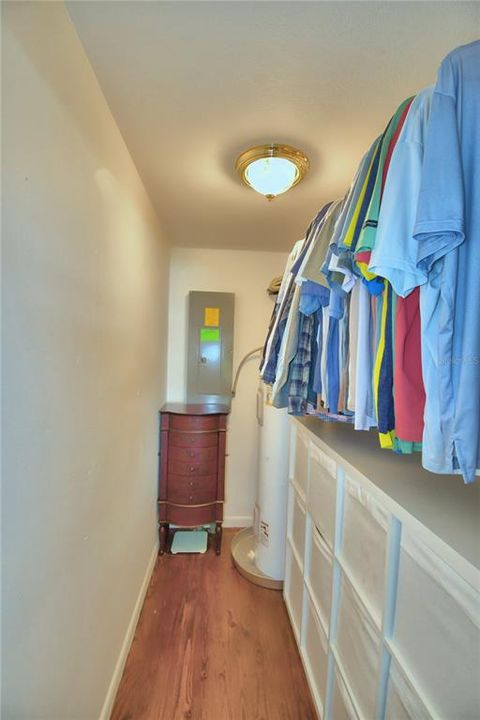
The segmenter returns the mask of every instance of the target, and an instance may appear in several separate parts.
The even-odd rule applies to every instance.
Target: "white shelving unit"
[[[308,418],[291,422],[288,522],[284,597],[319,717],[323,720],[478,720],[480,713],[480,487],[464,487],[460,477],[434,476],[422,470],[418,457],[396,457],[378,448],[375,433],[355,433],[351,427],[330,425]]]

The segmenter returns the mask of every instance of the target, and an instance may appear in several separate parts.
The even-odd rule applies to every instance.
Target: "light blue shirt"
[[[424,346],[422,358],[426,397],[423,466],[433,472],[450,473],[460,469],[466,482],[473,481],[480,462],[480,240],[480,40],[455,50],[446,57],[440,68],[433,98],[424,156],[422,178],[414,235],[418,243],[416,265],[425,283],[421,293],[422,340]]]
[[[429,87],[419,93],[413,101],[393,152],[385,184],[379,216],[376,240],[369,266],[369,271],[389,280],[396,294],[405,297],[416,287],[426,282],[425,273],[417,267],[418,242],[413,235],[422,175],[424,147],[430,115],[434,87]]]

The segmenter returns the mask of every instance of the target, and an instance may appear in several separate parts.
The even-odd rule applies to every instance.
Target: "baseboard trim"
[[[109,720],[128,655],[131,646],[140,614],[158,555],[158,540],[152,551],[140,589],[125,635],[103,706],[98,720]]]
[[[253,523],[253,519],[251,514],[246,516],[227,516],[224,518],[223,525],[226,528],[242,528],[251,526]]]

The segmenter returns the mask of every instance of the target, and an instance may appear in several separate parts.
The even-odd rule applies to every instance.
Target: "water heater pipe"
[[[236,397],[236,390],[240,372],[245,364],[249,358],[262,351],[263,351],[263,346],[255,349],[246,354],[240,363],[236,372],[233,384],[232,393],[232,398]]]

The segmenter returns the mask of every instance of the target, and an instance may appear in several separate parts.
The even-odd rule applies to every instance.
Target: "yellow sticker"
[[[218,308],[205,307],[204,314],[204,325],[208,327],[219,327],[220,315],[220,309]]]

